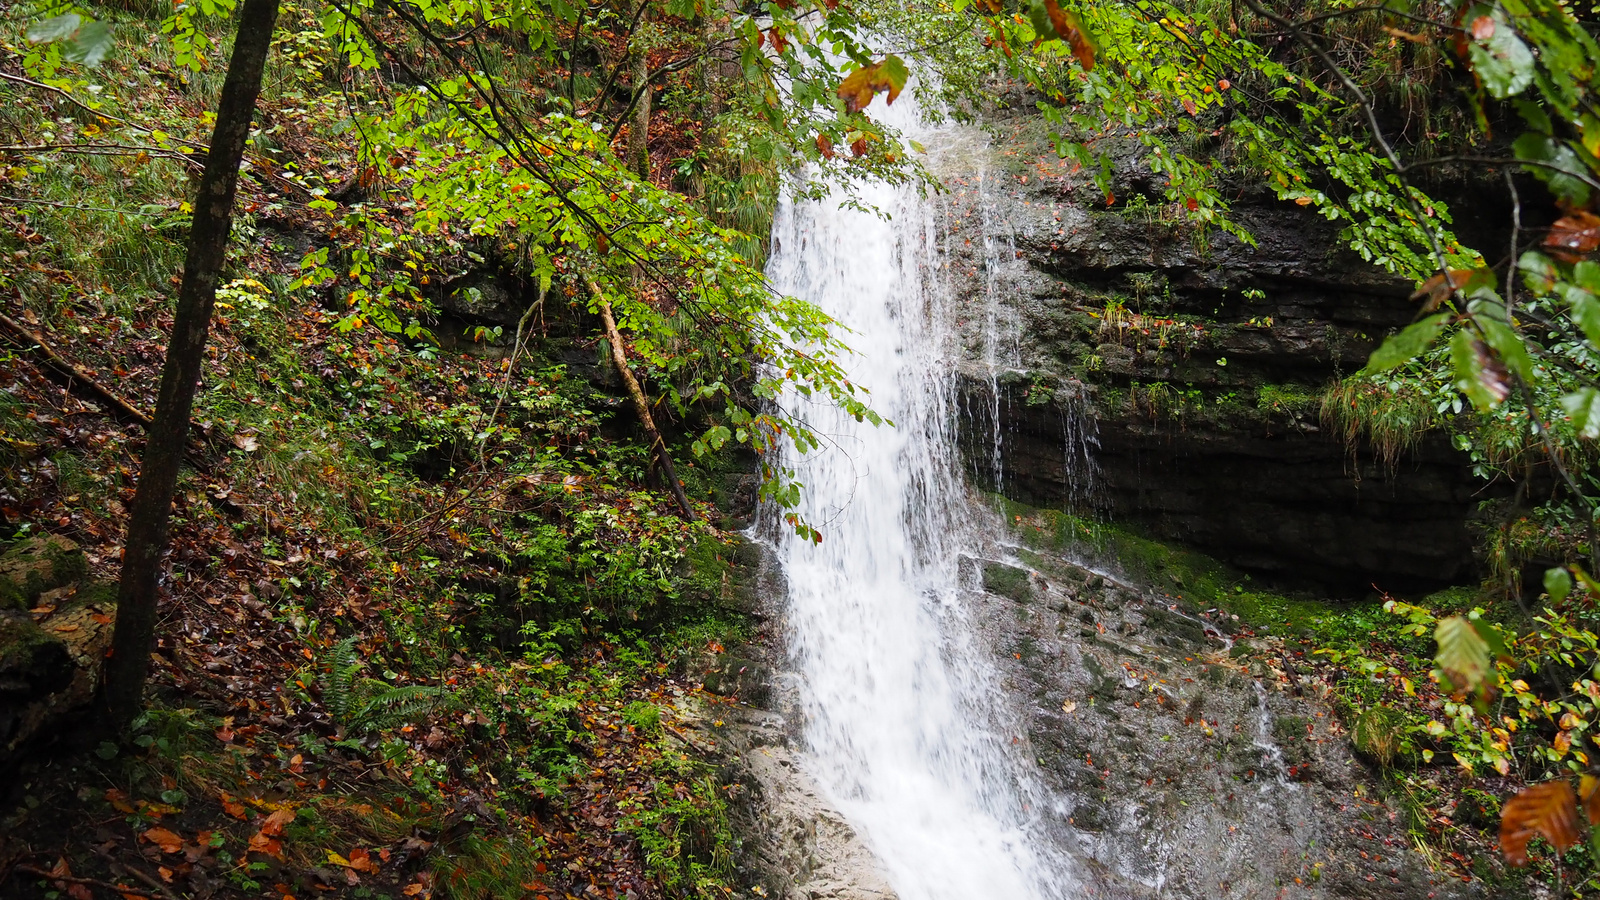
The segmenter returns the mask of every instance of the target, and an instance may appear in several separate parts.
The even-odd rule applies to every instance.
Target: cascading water
[[[894,427],[858,423],[839,410],[790,396],[783,400],[833,446],[791,462],[805,491],[800,512],[826,535],[819,546],[786,533],[777,543],[788,586],[790,647],[800,679],[809,767],[839,809],[865,836],[902,900],[1059,898],[1072,891],[1067,865],[1041,836],[1032,777],[1013,745],[1019,740],[995,701],[1002,693],[962,610],[961,557],[984,544],[980,518],[967,499],[955,442],[955,379],[950,367],[951,332],[940,245],[946,230],[938,208],[915,188],[865,183],[857,196],[884,217],[829,201],[783,203],[775,221],[769,274],[777,290],[811,300],[846,326],[854,354],[844,362],[851,379],[871,390],[871,403]],[[949,127],[920,137],[937,154],[973,149],[973,132]],[[909,90],[893,108],[873,110],[910,134],[920,130]]]

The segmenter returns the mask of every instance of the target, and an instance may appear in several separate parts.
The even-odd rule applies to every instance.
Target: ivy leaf
[[[1578,843],[1576,799],[1569,783],[1565,779],[1531,785],[1506,802],[1502,811],[1500,842],[1505,858],[1510,865],[1519,867],[1528,864],[1526,846],[1535,835],[1544,837],[1560,854]]]
[[[1450,318],[1450,313],[1438,313],[1412,324],[1398,334],[1388,337],[1380,347],[1372,353],[1364,370],[1368,374],[1388,370],[1415,358],[1432,345]]]
[[[1438,647],[1436,661],[1457,695],[1474,692],[1483,686],[1490,668],[1490,646],[1474,623],[1462,616],[1453,616],[1438,621],[1435,634]]]
[[[1570,416],[1574,427],[1582,437],[1590,439],[1600,439],[1600,390],[1593,387],[1585,387],[1560,397],[1558,401],[1563,410]]]

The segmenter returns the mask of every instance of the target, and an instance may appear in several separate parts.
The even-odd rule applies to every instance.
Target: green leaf
[[[1535,57],[1528,47],[1506,22],[1497,20],[1493,34],[1483,40],[1473,42],[1469,47],[1469,53],[1474,71],[1492,96],[1498,99],[1504,99],[1520,93],[1533,83],[1535,75]]]
[[[1553,567],[1546,571],[1543,578],[1543,585],[1552,603],[1560,603],[1570,594],[1573,584],[1572,578],[1566,567]]]
[[[1600,350],[1600,299],[1595,296],[1600,293],[1600,265],[1589,261],[1583,261],[1575,265],[1573,276],[1582,293],[1566,292],[1573,319],[1593,346]]]
[[[98,65],[108,54],[113,47],[112,29],[107,24],[76,13],[66,13],[39,22],[28,28],[26,35],[29,41],[35,43],[60,43],[62,47],[62,59],[91,67]]]
[[[1587,206],[1591,189],[1585,179],[1589,172],[1581,157],[1570,147],[1546,134],[1527,132],[1517,138],[1512,145],[1517,158],[1541,164],[1526,167],[1531,174],[1547,183],[1557,198],[1575,207]]]
[[[66,40],[78,31],[83,20],[77,13],[67,13],[37,22],[26,30],[26,36],[29,41],[35,43],[47,43]]]
[[[1571,419],[1575,430],[1586,439],[1600,439],[1600,391],[1593,387],[1585,387],[1560,397],[1558,403]]]
[[[1491,358],[1483,344],[1474,338],[1469,329],[1462,328],[1451,340],[1450,355],[1457,389],[1466,396],[1477,410],[1485,412],[1494,408],[1509,395],[1509,387],[1505,381],[1503,368],[1496,368],[1499,363]]]
[[[70,62],[81,64],[91,68],[100,64],[110,52],[114,44],[111,27],[103,22],[91,20],[85,23],[74,37],[63,45],[63,58]]]
[[[1490,665],[1490,646],[1472,622],[1460,615],[1439,620],[1435,633],[1438,649],[1435,660],[1456,691],[1462,693],[1476,691],[1482,686],[1488,674]]]
[[[1554,261],[1545,255],[1536,251],[1525,251],[1518,261],[1518,268],[1521,272],[1527,289],[1537,295],[1543,295],[1552,289],[1559,276]]]
[[[1369,374],[1388,370],[1409,361],[1419,355],[1432,345],[1450,318],[1450,313],[1438,313],[1414,323],[1399,333],[1389,337],[1370,357],[1364,371]]]
[[[1532,361],[1521,335],[1507,323],[1492,315],[1478,315],[1475,320],[1483,334],[1484,341],[1492,347],[1507,369],[1527,383],[1532,383]]]
[[[909,79],[910,73],[908,68],[899,56],[890,53],[881,64],[881,73],[888,81],[891,87],[891,96],[896,95],[904,88]]]

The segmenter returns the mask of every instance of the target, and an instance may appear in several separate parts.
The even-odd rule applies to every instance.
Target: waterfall
[[[987,512],[969,502],[956,447],[954,345],[943,243],[947,232],[938,203],[909,186],[862,183],[856,196],[882,216],[836,200],[783,202],[775,219],[769,275],[777,290],[810,300],[844,324],[853,354],[843,362],[852,380],[871,391],[870,402],[894,427],[858,423],[837,409],[790,394],[781,401],[824,438],[824,449],[788,461],[803,486],[801,513],[825,535],[819,546],[785,533],[776,547],[787,580],[789,645],[801,686],[807,765],[841,813],[863,834],[902,900],[1022,900],[1072,894],[1067,864],[1043,837],[1031,770],[1017,749],[1027,744],[1003,712],[1003,690],[964,609],[962,557],[983,551]],[[983,150],[977,132],[956,126],[922,127],[909,89],[892,108],[872,111],[930,147],[929,166],[937,171],[939,155]]]

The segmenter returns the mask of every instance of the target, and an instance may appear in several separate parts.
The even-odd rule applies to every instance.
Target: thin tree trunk
[[[190,414],[199,382],[218,280],[226,257],[240,164],[246,145],[279,7],[279,0],[244,0],[205,167],[199,184],[173,326],[125,541],[112,653],[106,667],[105,698],[113,726],[122,731],[139,712],[153,647],[162,559],[168,545],[171,506],[188,433]]]
[[[685,521],[694,521],[696,517],[679,480],[672,459],[651,415],[648,400],[628,364],[626,355],[610,304],[594,282],[585,275],[585,282],[598,303],[605,328],[612,361],[623,381],[650,442],[658,465],[679,509],[680,515]]]
[[[649,180],[651,172],[648,142],[648,133],[651,115],[652,91],[649,81],[648,53],[642,44],[634,50],[632,80],[638,98],[634,110],[634,119],[630,132],[629,162],[639,174],[641,179]]]

